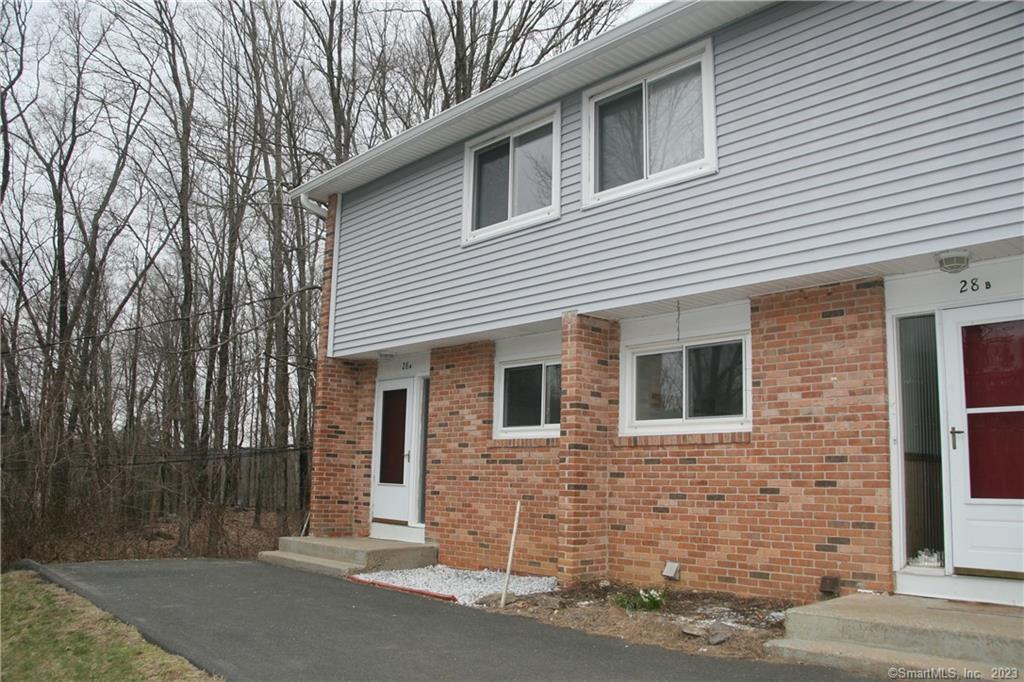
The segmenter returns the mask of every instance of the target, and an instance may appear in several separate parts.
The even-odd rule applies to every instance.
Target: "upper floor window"
[[[539,115],[514,123],[467,144],[465,158],[463,242],[466,242],[558,217],[559,176],[559,107],[546,109]]]
[[[584,93],[584,117],[585,153],[584,202],[591,203],[714,172],[717,168],[714,119],[713,59],[710,40],[662,59],[640,71],[635,71]]]

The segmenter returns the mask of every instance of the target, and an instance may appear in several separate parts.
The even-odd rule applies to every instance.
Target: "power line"
[[[311,445],[291,446],[284,448],[259,448],[223,451],[201,457],[191,457],[150,461],[69,464],[66,468],[75,469],[124,468],[139,466],[150,466],[170,464],[179,464],[197,462],[202,463],[244,457],[258,457],[290,454],[295,453],[305,453],[311,450]],[[27,465],[11,467],[0,465],[0,470],[7,473],[19,472],[33,470],[33,465]]]
[[[176,323],[222,312],[233,308],[253,305],[285,298],[293,297],[299,294],[311,291],[319,291],[321,287],[316,285],[311,285],[290,292],[231,304],[231,305],[194,313],[190,317],[185,316],[160,320],[145,324],[114,329],[109,331],[95,334],[77,336],[63,341],[58,341],[4,351],[3,355],[20,353],[35,350],[39,350],[89,340],[94,340],[117,334],[144,330],[166,324]]]

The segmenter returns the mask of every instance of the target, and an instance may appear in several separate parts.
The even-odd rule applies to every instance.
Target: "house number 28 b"
[[[976,292],[982,289],[988,290],[992,288],[991,282],[987,280],[981,281],[977,278],[971,278],[970,280],[964,279],[960,280],[960,286],[959,293]]]

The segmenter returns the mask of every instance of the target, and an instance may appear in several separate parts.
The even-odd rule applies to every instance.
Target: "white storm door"
[[[380,381],[377,390],[375,439],[373,453],[372,521],[376,523],[406,525],[410,522],[411,456],[414,432],[415,404],[415,378]]]
[[[1024,579],[1024,301],[1017,300],[943,311],[945,370],[947,410],[946,446],[949,452],[952,535],[952,563],[956,574]]]

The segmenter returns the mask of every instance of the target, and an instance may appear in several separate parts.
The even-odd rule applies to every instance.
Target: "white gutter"
[[[322,205],[310,199],[305,191],[304,192],[299,194],[300,205],[305,209],[309,211],[321,219],[325,219],[327,215],[327,209]]]

